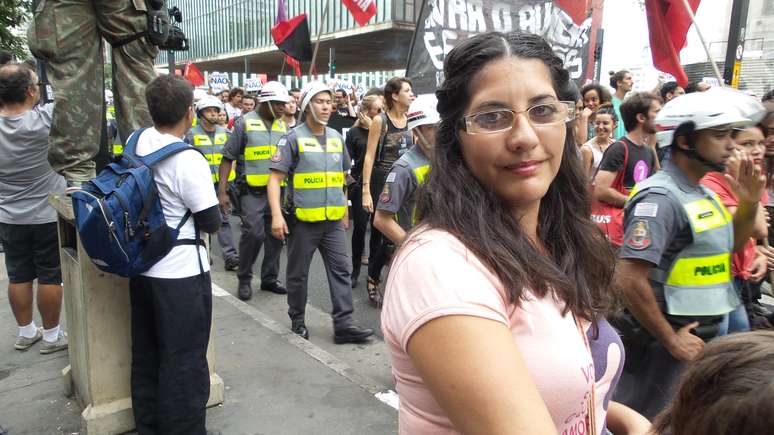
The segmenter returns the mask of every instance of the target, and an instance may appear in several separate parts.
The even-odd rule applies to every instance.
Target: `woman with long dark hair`
[[[367,212],[372,214],[369,247],[368,278],[367,289],[369,299],[373,305],[379,302],[377,289],[380,283],[382,269],[390,257],[389,241],[383,234],[373,227],[373,217],[376,201],[371,194],[380,195],[384,193],[386,179],[395,161],[413,146],[413,138],[407,127],[407,113],[414,96],[410,79],[403,77],[393,77],[384,86],[384,104],[388,110],[374,118],[369,131],[367,147],[363,167],[362,196],[362,206]]]
[[[614,301],[612,293],[613,257],[610,247],[591,221],[585,171],[581,166],[572,132],[574,103],[569,95],[569,74],[543,38],[530,34],[489,32],[461,41],[447,56],[444,63],[445,81],[437,92],[440,120],[431,170],[417,201],[418,223],[395,254],[387,283],[381,320],[400,400],[400,433],[486,433],[509,434],[602,433],[608,427],[616,433],[643,433],[650,426],[639,414],[607,400],[623,365],[621,342],[604,317]]]

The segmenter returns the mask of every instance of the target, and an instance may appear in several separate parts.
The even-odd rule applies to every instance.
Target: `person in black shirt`
[[[597,200],[615,206],[622,208],[628,196],[612,187],[612,185],[620,170],[624,170],[623,187],[629,192],[636,183],[645,179],[654,173],[659,167],[654,149],[646,144],[646,138],[656,132],[654,121],[661,107],[659,99],[652,94],[641,92],[630,96],[621,106],[622,120],[625,126],[627,134],[607,149],[600,164],[599,170],[595,178],[595,187],[594,194]]]
[[[381,113],[383,105],[381,97],[376,95],[371,95],[363,98],[358,114],[358,119],[348,133],[345,141],[345,145],[354,163],[350,174],[354,181],[349,188],[349,196],[352,206],[351,215],[354,221],[351,245],[353,266],[351,278],[353,288],[356,287],[360,272],[361,265],[365,242],[365,235],[369,219],[369,214],[362,206],[362,180],[363,164],[365,156],[371,119]]]
[[[332,113],[327,125],[329,127],[335,130],[346,137],[346,131],[353,127],[354,124],[358,119],[353,108],[346,90],[342,89],[338,89],[335,91],[336,101],[336,111]]]

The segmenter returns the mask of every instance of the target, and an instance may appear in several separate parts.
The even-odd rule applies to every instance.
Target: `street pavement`
[[[309,342],[290,333],[285,296],[259,291],[247,304],[236,299],[236,272],[225,272],[216,241],[213,250],[213,332],[216,357],[215,370],[225,382],[225,404],[208,409],[207,417],[208,427],[226,434],[392,434],[397,432],[397,398],[390,372],[386,347],[379,335],[364,345],[337,345],[333,343],[327,280],[319,256],[315,257],[310,274],[310,304],[306,315],[311,337]],[[65,397],[61,371],[69,363],[67,351],[45,356],[38,353],[38,345],[23,353],[12,349],[17,330],[7,299],[7,292],[1,291],[0,297],[0,346],[0,370],[0,426],[10,434],[80,434],[80,408],[74,399]],[[379,329],[379,311],[369,306],[363,285],[355,294],[357,323]],[[3,254],[0,254],[0,289],[7,287]],[[283,254],[280,277],[284,281],[285,259]],[[256,291],[260,286],[259,273],[252,284]],[[239,224],[234,225],[237,241]],[[260,257],[255,269],[260,270]],[[36,312],[36,324],[41,322]]]

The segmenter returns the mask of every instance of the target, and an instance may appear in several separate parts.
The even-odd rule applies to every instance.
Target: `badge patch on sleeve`
[[[633,216],[638,217],[656,217],[658,210],[658,204],[654,203],[641,202],[641,203],[636,204],[633,214]]]
[[[385,183],[384,187],[379,197],[379,201],[383,203],[388,203],[390,200],[390,195],[389,184]]]
[[[638,219],[633,221],[633,226],[631,231],[625,242],[626,246],[632,249],[639,250],[643,250],[649,247],[652,243],[652,239],[648,223],[648,221]]]
[[[277,148],[277,149],[271,158],[271,161],[277,163],[281,161],[282,161],[282,154],[279,148]]]

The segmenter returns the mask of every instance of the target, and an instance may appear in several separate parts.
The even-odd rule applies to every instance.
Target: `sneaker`
[[[68,345],[67,334],[63,331],[60,330],[57,340],[54,342],[48,342],[43,339],[42,344],[40,351],[41,354],[49,354],[63,350],[67,349]]]
[[[23,337],[24,336],[19,336],[16,341],[14,347],[17,350],[23,351],[28,349],[38,341],[42,339],[42,329],[38,328],[35,336],[31,338]]]
[[[224,263],[224,269],[227,271],[233,271],[237,269],[239,265],[239,258],[237,257],[231,257],[227,259],[226,259]]]

